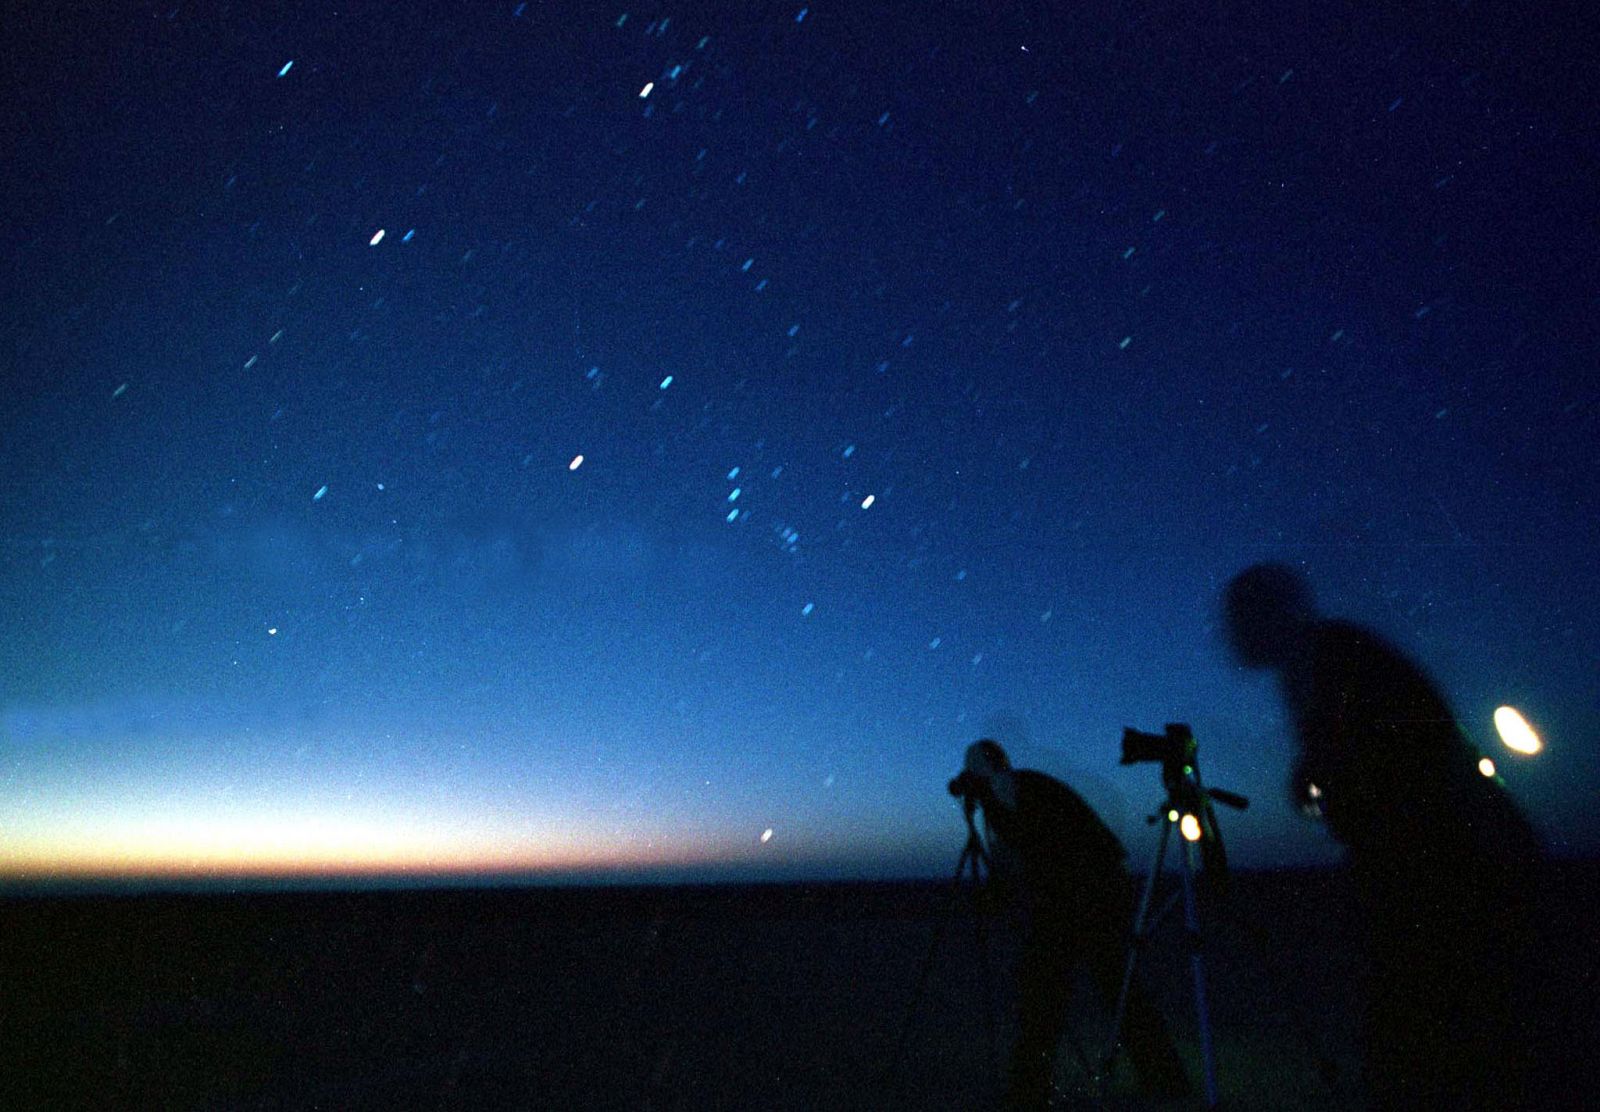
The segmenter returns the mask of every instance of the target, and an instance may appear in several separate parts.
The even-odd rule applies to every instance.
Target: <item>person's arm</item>
[[[986,824],[987,837],[986,842],[992,874],[1001,888],[1013,887],[1020,880],[1021,864],[1020,859],[1008,842],[991,826]]]
[[[1289,791],[1291,803],[1304,815],[1315,818],[1327,818],[1328,790],[1340,779],[1339,768],[1344,747],[1345,709],[1334,688],[1324,683],[1311,685],[1303,703],[1294,707],[1298,754],[1290,776]]]
[[[1427,682],[1411,666],[1359,632],[1336,629],[1319,641],[1311,669],[1309,696],[1300,726],[1304,782],[1316,785],[1323,794],[1320,803],[1330,831],[1344,844],[1393,849],[1416,842],[1420,826],[1426,827],[1425,809],[1418,806],[1418,793],[1428,790],[1418,775],[1426,762],[1427,733],[1408,720],[1418,717],[1416,694]]]
[[[999,830],[1006,824],[1002,817],[997,825],[990,817],[1002,806],[991,798],[984,812],[983,833],[989,868],[983,895],[986,910],[1003,910],[1014,916],[1019,914],[1026,894],[1022,858]]]
[[[1350,802],[1351,793],[1359,791],[1350,758],[1360,739],[1354,738],[1349,685],[1354,682],[1346,659],[1338,652],[1319,646],[1300,669],[1288,677],[1290,707],[1297,733],[1298,755],[1290,779],[1290,802],[1304,814],[1325,819],[1336,836],[1342,836],[1341,822],[1346,820],[1345,806]]]

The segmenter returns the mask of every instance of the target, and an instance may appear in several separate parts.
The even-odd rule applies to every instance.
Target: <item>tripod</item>
[[[951,887],[944,911],[937,921],[933,937],[920,969],[916,985],[909,1000],[897,1045],[885,1078],[887,1087],[892,1090],[896,1087],[913,1020],[918,1010],[948,923],[955,916],[957,903],[965,896],[975,901],[986,871],[992,868],[989,855],[975,824],[975,803],[970,797],[964,800],[964,811],[968,834],[951,879]],[[982,968],[983,984],[991,984],[987,931],[983,914],[974,915],[974,926]],[[989,1000],[989,1034],[991,1061],[998,1058],[996,1026],[992,995]]]
[[[1103,1068],[1108,1076],[1118,1050],[1138,955],[1181,898],[1184,912],[1184,943],[1188,952],[1204,1070],[1207,1108],[1216,1108],[1218,1098],[1195,881],[1194,847],[1204,839],[1210,840],[1202,848],[1203,856],[1218,858],[1218,867],[1225,868],[1225,857],[1211,804],[1212,799],[1242,809],[1249,801],[1233,793],[1202,787],[1191,748],[1181,760],[1167,761],[1163,776],[1168,792],[1157,814],[1149,817],[1149,823],[1161,822],[1161,832],[1154,858],[1133,923],[1132,936]],[[1179,828],[1181,844],[1179,859],[1181,886],[1156,914],[1150,912],[1174,826]]]

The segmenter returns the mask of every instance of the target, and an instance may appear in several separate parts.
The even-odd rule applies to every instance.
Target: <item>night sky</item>
[[[0,494],[0,878],[509,874],[628,878],[938,875],[953,867],[965,830],[945,787],[967,743],[985,734],[1077,787],[1146,861],[1158,771],[1117,766],[1121,728],[1191,722],[1208,781],[1255,797],[1250,812],[1221,816],[1236,862],[1328,863],[1338,847],[1288,804],[1289,736],[1272,680],[1235,667],[1219,634],[1217,595],[1232,573],[1266,558],[1302,565],[1328,612],[1370,623],[1423,661],[1557,853],[1598,850],[1600,408],[1594,18],[1476,4],[1370,5],[858,4],[604,6],[530,3],[312,6],[287,19],[205,4],[16,10],[7,18]],[[1503,749],[1490,719],[1502,702],[1520,707],[1548,744],[1531,759]]]

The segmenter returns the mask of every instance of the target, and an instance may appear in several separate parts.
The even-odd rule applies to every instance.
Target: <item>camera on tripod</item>
[[[1154,862],[1148,875],[1134,925],[1123,985],[1105,1061],[1108,1068],[1117,1053],[1137,953],[1178,900],[1176,895],[1156,910],[1152,903],[1173,829],[1181,836],[1179,859],[1185,928],[1192,950],[1192,971],[1205,1070],[1207,1107],[1217,1107],[1217,1091],[1199,943],[1200,936],[1196,884],[1203,877],[1215,893],[1226,893],[1228,882],[1226,851],[1212,801],[1241,810],[1249,806],[1245,796],[1204,785],[1199,768],[1197,743],[1188,724],[1168,723],[1160,735],[1127,728],[1123,731],[1121,764],[1159,763],[1166,796],[1148,822],[1163,824]],[[1192,856],[1197,848],[1200,860],[1198,873]]]
[[[1170,766],[1180,768],[1196,746],[1191,727],[1182,723],[1168,723],[1162,735],[1144,732],[1130,727],[1125,728],[1122,739],[1121,764],[1126,765],[1138,763],[1162,763],[1164,771]]]
[[[1208,798],[1234,809],[1242,810],[1248,807],[1248,798],[1222,789],[1204,787],[1201,783],[1198,770],[1198,745],[1189,724],[1169,722],[1160,736],[1128,727],[1123,731],[1121,764],[1161,763],[1164,783],[1174,803],[1197,804]]]
[[[1199,844],[1203,872],[1221,888],[1227,884],[1227,860],[1225,846],[1211,805],[1212,801],[1240,810],[1248,808],[1248,798],[1232,792],[1204,786],[1199,772],[1198,745],[1190,727],[1182,723],[1168,723],[1160,735],[1127,728],[1123,732],[1121,764],[1160,763],[1167,796],[1153,822],[1164,818],[1177,827],[1185,841]]]

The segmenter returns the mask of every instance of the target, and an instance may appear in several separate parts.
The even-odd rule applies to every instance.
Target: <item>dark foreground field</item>
[[[776,887],[513,889],[354,893],[23,897],[0,900],[0,1106],[11,1107],[268,1108],[964,1109],[990,1103],[1011,1025],[1004,988],[1016,941],[997,923],[982,950],[969,915],[948,916],[946,885],[824,885]],[[1207,915],[1211,994],[1223,1103],[1234,1108],[1349,1108],[1358,1104],[1350,934],[1339,879],[1324,874],[1239,875],[1229,909]],[[1543,1018],[1571,1039],[1557,1066],[1579,1095],[1596,1047],[1600,875],[1593,866],[1566,866],[1546,897],[1547,951],[1558,976]],[[1200,1079],[1188,974],[1173,932],[1158,942],[1147,973]],[[1069,1044],[1062,1053],[1062,1107],[1142,1108],[1124,1077],[1095,1090]],[[1085,992],[1071,1027],[1088,1056],[1101,1041],[1108,1016]],[[912,998],[939,922],[948,922],[921,999]]]

